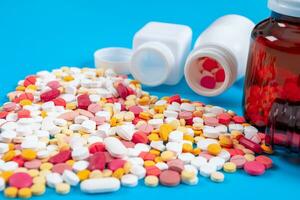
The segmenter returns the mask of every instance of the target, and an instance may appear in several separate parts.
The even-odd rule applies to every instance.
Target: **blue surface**
[[[6,102],[5,94],[14,89],[17,81],[40,70],[57,68],[63,65],[84,66],[93,66],[92,54],[96,49],[109,46],[119,46],[130,47],[133,34],[148,21],[160,21],[187,24],[194,30],[194,41],[200,32],[217,18],[225,14],[242,14],[257,22],[269,16],[269,11],[266,7],[266,0],[231,0],[199,1],[193,0],[176,1],[172,0],[130,1],[102,1],[98,0],[66,1],[50,0],[52,1],[32,0],[17,1],[11,0],[0,0],[0,72],[1,76],[0,83],[0,103]],[[66,198],[79,199],[93,199],[97,198],[114,199],[141,199],[170,198],[175,199],[192,198],[201,199],[218,197],[224,199],[228,198],[237,199],[269,198],[276,199],[289,197],[294,198],[298,197],[297,192],[300,185],[300,163],[295,160],[283,155],[274,155],[275,167],[267,172],[263,177],[251,177],[240,171],[234,174],[226,174],[226,181],[222,184],[216,184],[201,176],[199,185],[191,187],[184,185],[174,188],[160,187],[153,189],[145,187],[142,183],[137,188],[122,188],[118,193],[99,195],[84,195],[76,187]],[[154,88],[147,88],[148,91],[160,96],[178,93],[187,98],[225,107],[241,114],[242,80],[237,83],[222,95],[212,98],[199,97],[188,88],[184,80],[174,87],[163,86]],[[46,196],[38,197],[34,199],[62,199],[66,197],[57,195],[52,189],[48,189]],[[1,194],[0,198],[5,198]]]

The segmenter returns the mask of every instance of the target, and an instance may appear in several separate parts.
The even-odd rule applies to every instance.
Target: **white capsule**
[[[107,150],[113,157],[121,158],[126,156],[127,154],[127,149],[122,142],[118,139],[114,137],[108,137],[104,139],[104,143]]]
[[[106,178],[92,179],[85,180],[80,184],[80,188],[82,192],[94,194],[97,193],[102,193],[113,192],[119,190],[120,186],[120,182],[118,179],[109,177],[110,178]]]
[[[76,186],[80,181],[78,176],[73,172],[69,170],[65,170],[63,173],[62,178],[64,181],[72,186]]]

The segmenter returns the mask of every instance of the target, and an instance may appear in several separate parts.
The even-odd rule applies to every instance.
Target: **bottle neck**
[[[272,11],[271,16],[271,18],[276,20],[277,21],[281,21],[291,23],[300,24],[300,18],[296,17],[294,17],[282,14]]]

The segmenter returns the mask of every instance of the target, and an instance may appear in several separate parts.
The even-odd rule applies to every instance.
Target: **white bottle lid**
[[[296,17],[300,17],[300,0],[269,0],[268,2],[268,6],[271,10],[284,15]]]
[[[132,50],[127,48],[117,47],[107,47],[109,48],[104,48],[97,50],[94,54],[94,60],[96,68],[111,69],[118,74],[130,74],[129,68],[130,68],[131,59],[132,55]]]
[[[174,57],[170,49],[165,45],[159,42],[149,42],[142,45],[135,50],[134,50],[131,61],[130,71],[134,78],[138,80],[143,84],[149,86],[157,86],[163,84],[167,79],[171,71],[175,61]]]

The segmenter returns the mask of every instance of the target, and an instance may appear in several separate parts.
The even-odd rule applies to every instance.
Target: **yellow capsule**
[[[37,86],[32,84],[30,86],[29,84],[26,88],[26,89],[36,91],[37,90]]]
[[[73,166],[75,162],[74,160],[70,160],[66,161],[66,165],[67,163],[68,165]]]
[[[271,146],[265,145],[267,144],[262,144],[261,147],[264,152],[268,154],[273,154],[274,153]]]
[[[13,143],[9,143],[8,146],[9,146],[9,150],[14,150],[15,148],[14,144]]]

